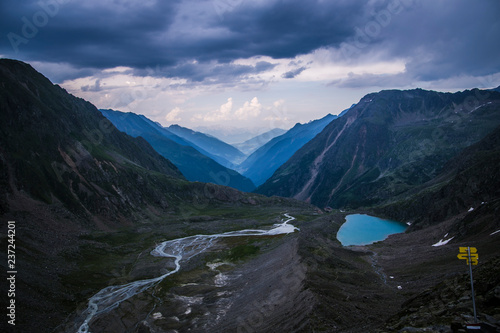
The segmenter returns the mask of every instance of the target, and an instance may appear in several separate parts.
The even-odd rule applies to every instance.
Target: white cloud
[[[176,107],[173,109],[165,116],[165,120],[169,122],[177,122],[182,120],[179,116],[182,111],[179,107]]]
[[[119,73],[132,72],[133,70],[133,68],[125,66],[117,66],[117,67],[105,69],[101,72],[106,73]]]
[[[269,121],[273,123],[280,122],[285,122],[289,120],[286,108],[284,105],[284,100],[278,100],[272,103],[272,105],[266,106],[261,103],[257,97],[253,97],[250,101],[245,101],[241,107],[233,111],[234,103],[233,98],[228,98],[227,102],[219,107],[217,110],[205,114],[199,113],[190,118],[192,122],[200,122],[219,123],[224,122],[226,125],[230,123],[234,124],[240,121],[246,121],[249,123],[262,123],[262,121]]]
[[[288,128],[290,124],[291,120],[290,116],[288,114],[288,110],[283,99],[281,99],[274,102],[272,107],[267,108],[268,115],[262,119],[270,123],[270,128]]]
[[[230,97],[225,104],[221,105],[220,108],[215,111],[209,113],[205,115],[198,114],[194,116],[192,120],[202,120],[208,122],[216,122],[226,120],[230,120],[232,117],[232,113],[231,115],[233,105],[233,101],[231,97]]]
[[[261,111],[263,107],[259,102],[257,97],[254,97],[250,102],[246,101],[243,106],[244,107],[239,108],[235,113],[235,117],[239,120],[246,120],[250,118],[254,118],[260,115]]]

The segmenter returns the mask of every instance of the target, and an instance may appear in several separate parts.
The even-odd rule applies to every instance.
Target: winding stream
[[[181,267],[181,261],[185,261],[207,250],[220,238],[246,236],[266,236],[292,233],[299,229],[288,223],[296,218],[284,213],[287,219],[279,224],[275,224],[270,230],[248,229],[211,235],[197,235],[166,241],[158,245],[151,251],[151,255],[158,257],[174,258],[175,269],[165,274],[155,278],[147,279],[136,281],[122,285],[106,287],[90,298],[88,303],[88,307],[82,315],[86,318],[77,331],[79,333],[89,333],[89,327],[90,323],[96,316],[109,311],[117,307],[122,302],[156,285],[168,276],[173,274],[179,271]]]

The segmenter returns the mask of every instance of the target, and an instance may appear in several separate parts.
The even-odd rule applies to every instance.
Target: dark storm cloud
[[[257,56],[269,56],[273,58],[292,58],[322,48],[342,51],[344,57],[338,62],[351,63],[381,60],[405,59],[407,77],[419,80],[432,80],[458,75],[483,75],[500,71],[500,18],[500,0],[469,1],[370,0],[274,0],[262,1],[192,0],[144,1],[116,0],[112,2],[102,1],[38,0],[28,1],[2,0],[0,4],[0,31],[2,38],[0,54],[23,60],[66,64],[74,69],[65,78],[63,73],[57,73],[59,79],[72,78],[76,75],[117,66],[127,66],[139,71],[150,72],[153,67],[155,75],[182,77],[198,82],[211,78],[227,80],[265,71],[275,67],[271,62],[248,66],[230,64],[232,60]],[[291,71],[283,74],[285,78],[294,78],[299,72]],[[379,59],[366,58],[375,53]]]
[[[500,72],[500,21],[500,1],[493,0],[475,1],[458,0],[451,3],[447,1],[402,1],[401,9],[394,12],[390,12],[390,2],[385,6],[373,11],[366,21],[355,27],[356,35],[347,40],[346,55],[355,58],[374,51],[381,55],[381,60],[406,59],[406,77],[424,81],[430,81],[463,75],[480,76]],[[401,74],[394,77],[396,82],[401,80]]]
[[[3,41],[8,43],[3,44],[0,52],[29,60],[56,62],[66,62],[79,67],[108,68],[118,66],[145,66],[149,64],[172,64],[177,61],[163,52],[169,49],[154,44],[154,35],[167,31],[174,18],[178,1],[160,1],[151,6],[128,5],[122,0],[109,5],[106,1],[90,1],[82,2],[63,0],[28,1],[22,2],[7,0],[2,2],[2,16],[8,15],[9,19],[1,24],[1,28]]]
[[[225,64],[213,64],[187,63],[169,68],[167,76],[189,78],[194,81],[201,82],[208,78],[216,78],[218,83],[228,81],[235,77],[243,77],[250,74],[257,74],[274,68],[277,65],[262,61],[253,66],[249,65]]]
[[[221,24],[241,36],[248,46],[245,50],[247,56],[258,54],[266,55],[276,58],[292,58],[301,54],[306,54],[321,47],[331,46],[335,47],[352,35],[352,28],[363,16],[363,11],[368,1],[364,0],[338,1],[330,1],[312,0],[308,1],[296,0],[270,1],[265,5],[255,5],[250,1],[245,2],[223,20]]]
[[[401,55],[410,59],[407,63],[407,73],[421,80],[432,80],[446,78],[457,75],[465,75],[480,76],[500,71],[500,1],[491,0],[483,1],[457,1],[456,5],[445,1],[433,2],[423,2],[421,6],[395,19],[394,26],[386,38],[389,52],[394,56]],[[404,24],[403,20],[412,24],[413,28],[408,24]]]
[[[95,1],[80,2],[64,0],[20,1],[6,0],[1,5],[3,19],[0,26],[3,38],[1,53],[24,60],[67,63],[77,67],[96,68],[100,69],[121,66],[140,68],[160,66],[172,67],[171,72],[190,75],[197,81],[203,76],[181,64],[193,59],[206,63],[213,62],[226,63],[235,59],[263,55],[280,58],[304,54],[324,45],[337,45],[350,33],[352,22],[367,0],[329,2],[315,1],[269,1],[257,6],[251,1],[245,1],[221,18],[214,9],[214,5],[218,0],[191,2],[192,6],[198,4],[206,8],[201,16],[184,20],[180,18],[174,27],[174,21],[183,4],[179,1],[158,1],[145,6],[127,5],[127,1],[117,1],[112,4]],[[219,29],[220,33],[207,36],[202,33],[198,37],[193,30]],[[229,68],[228,70],[238,73],[239,69]],[[188,10],[185,16],[193,15]],[[215,72],[222,70],[215,67]]]
[[[305,67],[301,67],[292,71],[289,71],[283,74],[282,73],[282,78],[289,79],[294,78],[308,68]]]

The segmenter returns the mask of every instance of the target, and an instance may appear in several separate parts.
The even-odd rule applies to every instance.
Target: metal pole
[[[474,290],[473,282],[472,267],[470,251],[470,247],[468,247],[468,259],[470,276],[471,284],[472,297],[474,316],[474,323],[478,324],[477,318],[475,301]]]

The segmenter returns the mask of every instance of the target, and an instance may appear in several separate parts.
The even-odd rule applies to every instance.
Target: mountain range
[[[111,110],[101,110],[104,116],[108,118],[118,129],[134,137],[140,136],[150,143],[161,155],[167,158],[175,164],[186,178],[191,181],[197,181],[230,186],[243,191],[252,191],[255,187],[252,182],[235,171],[225,167],[213,160],[222,158],[216,157],[190,141],[173,133],[169,130],[141,115]],[[222,147],[227,150],[228,145],[223,143],[218,140],[210,138],[204,146],[209,146],[217,142],[215,148]],[[181,132],[186,136],[189,131],[178,127],[174,127],[176,132]],[[193,133],[191,136],[198,139],[204,135]],[[234,148],[233,150],[238,155],[243,154]]]
[[[287,131],[276,129],[267,132],[251,139],[240,145],[248,150],[255,150],[248,157],[235,147],[209,135],[176,125],[164,127],[142,115],[111,110],[100,110],[118,129],[134,137],[142,136],[147,141],[162,155],[174,163],[188,180],[192,181],[211,182],[221,185],[227,185],[243,191],[251,191],[255,189],[254,183],[259,185],[263,183],[302,146],[316,136],[329,122],[338,116],[328,115],[320,119],[304,124],[297,123],[294,127]]]
[[[442,93],[417,89],[405,91],[390,90],[369,94],[342,116],[334,120],[317,136],[306,144],[275,172],[273,176],[257,189],[257,193],[292,197],[312,203],[321,207],[346,208],[378,205],[392,198],[404,194],[436,177],[446,165],[449,160],[465,149],[483,138],[500,124],[500,94],[495,91],[484,92],[477,89],[455,93]]]

